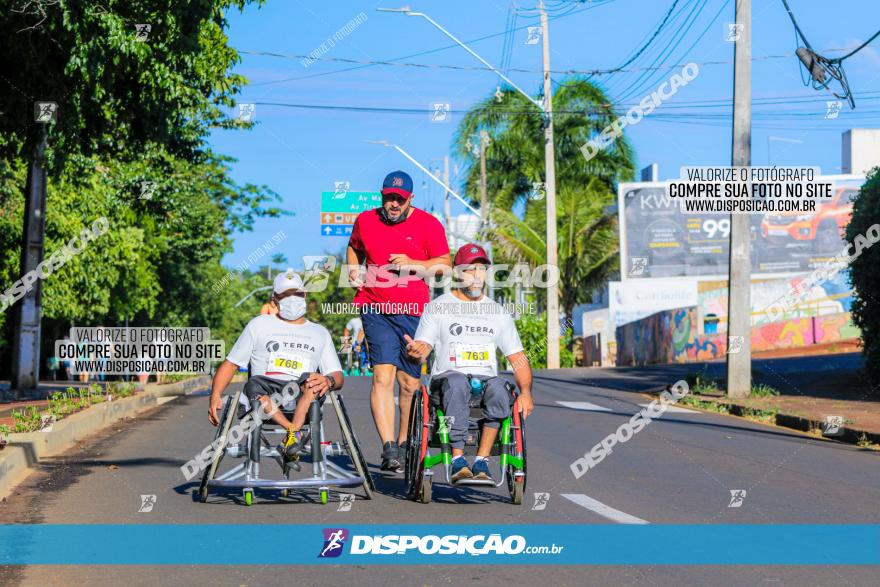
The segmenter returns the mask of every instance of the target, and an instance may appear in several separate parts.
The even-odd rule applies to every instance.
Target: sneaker
[[[450,474],[451,472],[451,480],[454,484],[461,480],[468,479],[472,479],[474,476],[468,465],[466,458],[462,455],[457,457],[452,460]]]
[[[279,452],[287,459],[294,460],[299,460],[299,452],[303,445],[304,435],[303,431],[298,430],[288,429],[287,434],[283,442],[277,447]]]
[[[403,469],[399,460],[399,449],[396,443],[389,441],[384,444],[380,469],[383,470],[399,473],[403,472]]]
[[[487,458],[486,459],[475,460],[472,468],[473,474],[474,479],[494,481],[491,475]]]

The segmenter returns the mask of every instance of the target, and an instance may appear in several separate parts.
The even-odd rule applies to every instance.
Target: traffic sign
[[[354,225],[328,224],[321,224],[321,236],[350,236]]]
[[[334,191],[330,191],[321,193],[321,210],[322,216],[326,213],[351,214],[356,215],[364,211],[376,208],[382,205],[382,195],[378,192]]]
[[[353,225],[359,213],[382,206],[382,195],[378,192],[361,192],[339,190],[321,193],[321,236],[351,236]]]

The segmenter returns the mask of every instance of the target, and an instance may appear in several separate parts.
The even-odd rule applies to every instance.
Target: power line
[[[444,64],[435,64],[359,59],[336,57],[320,57],[312,60],[355,64],[388,66],[397,67],[408,67],[432,69],[442,69],[466,71],[494,71],[490,68],[482,66],[464,66]],[[683,67],[685,63],[672,64],[650,67],[642,67],[586,70],[575,69],[559,70],[550,70],[550,73],[557,75],[610,75],[614,73],[619,73],[668,70]],[[237,50],[239,54],[296,60],[313,59],[307,55],[287,54],[263,51]],[[797,54],[792,52],[781,54],[758,56],[753,57],[752,61],[787,59]],[[713,60],[696,63],[701,66],[710,65],[726,65],[731,64],[733,60]],[[505,71],[523,73],[542,73],[541,69],[509,68]],[[848,50],[843,48],[831,48],[823,50],[826,53]]]
[[[870,44],[880,34],[879,30],[862,44],[842,57],[828,59],[814,50],[800,27],[795,16],[786,0],[781,0],[796,32],[796,37],[803,41],[804,47],[797,48],[796,53],[803,65],[809,73],[810,78],[804,81],[804,85],[808,85],[812,80],[812,87],[817,90],[822,89],[828,90],[831,94],[840,99],[846,99],[851,109],[855,109],[855,101],[843,65],[843,61],[854,55]],[[829,88],[832,80],[836,80],[840,85],[844,95],[841,95]]]
[[[619,66],[605,71],[608,74],[623,71],[625,67],[632,63],[634,61],[645,51],[664,28],[668,20],[679,1],[680,0],[674,0],[672,4],[665,14],[662,20],[648,41],[643,44],[632,56]]]
[[[367,63],[358,66],[313,74],[264,82],[252,83],[251,86],[263,86],[320,77],[353,71],[373,66],[373,63]],[[617,0],[606,0],[602,2],[596,2],[584,7],[565,14],[549,16],[547,20],[556,20],[577,14],[584,11],[602,7]],[[388,60],[389,63],[397,62],[402,60],[434,53],[457,47],[457,43],[448,45]],[[465,41],[468,45],[503,35],[509,32],[507,29],[503,31]],[[511,30],[516,31],[525,29],[532,25],[526,25],[515,27]]]

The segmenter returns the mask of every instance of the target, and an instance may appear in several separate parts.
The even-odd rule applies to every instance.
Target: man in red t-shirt
[[[401,472],[412,396],[419,384],[420,364],[409,359],[403,340],[405,335],[414,336],[423,308],[430,300],[428,284],[423,279],[451,267],[448,244],[443,226],[435,217],[412,206],[413,182],[407,173],[397,170],[386,177],[382,187],[383,207],[359,213],[354,225],[347,250],[350,283],[358,289],[353,302],[359,308],[373,368],[371,408],[377,430],[383,445],[381,469]],[[399,388],[399,434],[395,441],[393,387],[396,378]],[[366,265],[365,275],[360,265]]]

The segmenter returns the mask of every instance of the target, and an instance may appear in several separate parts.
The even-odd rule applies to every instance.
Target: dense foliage
[[[225,37],[225,11],[250,4],[245,0],[208,0],[172,4],[153,0],[113,0],[97,3],[81,0],[10,0],[2,2],[4,18],[0,25],[0,87],[0,179],[0,290],[19,280],[26,175],[43,127],[34,120],[35,101],[57,102],[57,119],[45,126],[48,146],[45,163],[49,173],[47,196],[45,258],[98,218],[106,217],[110,229],[42,282],[43,358],[52,354],[52,343],[74,325],[122,325],[207,326],[229,345],[265,299],[254,297],[235,309],[234,304],[250,291],[267,283],[265,275],[243,270],[215,291],[210,287],[230,272],[220,262],[230,250],[234,231],[250,229],[257,217],[285,214],[273,204],[280,197],[265,186],[239,185],[230,179],[231,160],[206,147],[211,129],[247,127],[227,116],[245,79],[231,72],[239,57]],[[8,376],[13,307],[0,315],[0,377]],[[149,23],[149,31],[135,27]]]
[[[845,236],[850,254],[860,253],[850,264],[850,278],[854,291],[854,302],[852,306],[852,315],[854,323],[861,329],[867,374],[874,385],[880,384],[880,247],[872,246],[871,233],[875,238],[880,234],[880,230],[871,230],[872,226],[880,224],[880,168],[875,168],[861,188],[858,197],[854,202],[852,218],[847,227]]]

